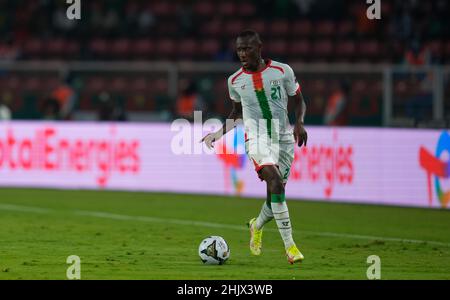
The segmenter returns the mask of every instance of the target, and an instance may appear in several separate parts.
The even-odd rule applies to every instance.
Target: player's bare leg
[[[285,193],[284,186],[281,175],[277,167],[273,165],[269,165],[260,170],[260,175],[266,182],[271,195],[271,206],[274,218],[275,218],[279,231],[284,243],[288,260],[291,264],[304,260],[303,256],[296,246],[292,236],[292,232],[291,221],[290,221],[288,208],[285,199]]]

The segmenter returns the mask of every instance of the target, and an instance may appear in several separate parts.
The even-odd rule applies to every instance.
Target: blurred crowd
[[[406,58],[418,62],[426,60],[435,63],[442,63],[448,59],[450,28],[448,17],[449,5],[447,0],[420,1],[414,0],[402,0],[382,1],[381,21],[366,19],[367,3],[361,0],[228,0],[221,1],[201,0],[146,1],[142,0],[98,0],[82,1],[81,20],[69,20],[66,16],[67,5],[65,0],[0,0],[0,59],[130,59],[234,60],[232,41],[237,33],[246,28],[254,28],[268,41],[265,50],[268,56],[295,61],[312,62],[316,61],[383,62],[402,63],[409,48],[413,50]],[[426,55],[421,54],[426,49]]]
[[[197,0],[150,1],[138,0],[98,0],[82,1],[81,20],[69,20],[66,16],[67,4],[65,0],[0,0],[0,62],[39,60],[74,60],[103,61],[120,60],[181,61],[206,61],[237,62],[233,46],[234,38],[242,29],[251,28],[259,32],[264,42],[264,56],[290,63],[384,63],[423,66],[448,63],[450,55],[450,27],[448,15],[450,3],[446,0],[402,0],[382,1],[381,20],[370,20],[365,16],[368,5],[364,0]],[[91,75],[72,73],[38,75],[15,73],[0,69],[0,119],[14,118],[67,120],[81,117],[79,112],[87,112],[90,118],[101,120],[130,120],[141,112],[155,113],[157,120],[169,120],[179,116],[188,117],[193,108],[203,110],[210,116],[225,117],[229,109],[225,80],[227,73],[216,76],[180,76],[178,95],[169,97],[167,78],[135,75],[131,76],[100,73]],[[383,83],[381,78],[330,78],[312,77],[303,79],[302,85],[309,99],[309,121],[314,124],[355,125],[381,125]],[[426,73],[415,76],[395,76],[394,91],[402,103],[400,114],[417,119],[429,116],[431,109],[429,90],[431,78]]]

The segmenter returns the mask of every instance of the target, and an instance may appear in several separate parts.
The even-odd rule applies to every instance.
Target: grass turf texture
[[[366,279],[366,271],[369,265],[366,260],[369,255],[378,255],[381,259],[381,279],[450,279],[450,211],[437,210],[299,201],[288,201],[295,239],[306,259],[301,265],[288,265],[281,240],[274,221],[266,226],[263,238],[263,254],[258,257],[251,256],[248,248],[249,234],[245,224],[250,218],[256,216],[264,200],[230,197],[98,191],[71,191],[0,189],[0,279],[66,279],[66,260],[69,255],[78,255],[81,259],[81,279],[313,279]],[[222,235],[231,247],[231,259],[223,266],[208,266],[201,263],[197,253],[198,245],[203,238],[210,235]],[[384,238],[399,238],[438,242],[405,242]],[[378,238],[348,236],[344,234],[371,236]]]

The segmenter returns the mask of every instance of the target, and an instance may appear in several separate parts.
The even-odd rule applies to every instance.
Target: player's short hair
[[[248,29],[238,33],[240,34],[236,37],[239,38],[255,38],[256,41],[260,43],[262,43],[262,42],[259,35],[256,31],[249,29]]]

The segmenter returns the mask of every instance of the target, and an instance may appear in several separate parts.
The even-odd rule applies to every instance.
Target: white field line
[[[33,207],[27,206],[7,204],[0,204],[0,210],[12,211],[23,212],[29,212],[45,214],[52,212],[52,210],[44,208]]]
[[[162,218],[145,216],[134,216],[95,211],[76,210],[70,212],[76,215],[87,216],[107,219],[127,221],[134,221],[152,223],[160,223],[178,225],[197,226],[211,228],[227,229],[243,231],[248,231],[247,227],[243,226],[208,222],[166,218]],[[450,247],[450,243],[426,240],[407,239],[401,238],[363,235],[331,232],[311,231],[299,230],[300,233],[319,236],[341,238],[345,238],[367,240],[373,240],[419,244],[424,244]],[[42,213],[46,214],[53,213],[57,213],[57,211],[51,209],[17,205],[7,204],[0,204],[0,210],[23,212]],[[265,231],[278,232],[277,229],[266,228]]]

